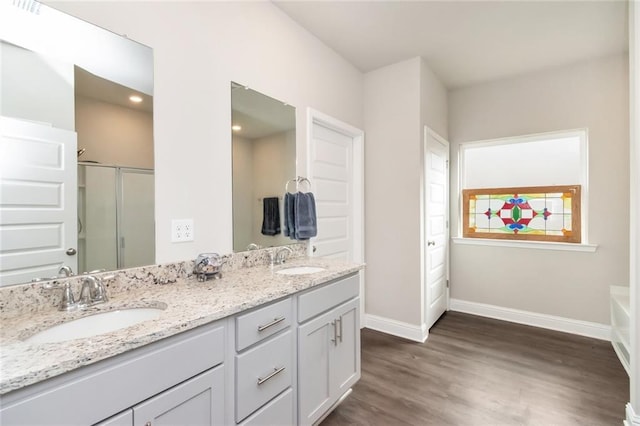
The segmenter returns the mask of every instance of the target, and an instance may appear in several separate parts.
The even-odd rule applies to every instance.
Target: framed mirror
[[[253,248],[263,248],[290,244],[295,241],[283,235],[283,197],[287,181],[296,177],[295,107],[265,95],[242,85],[231,82],[233,180],[233,252],[244,251]]]
[[[109,270],[155,263],[153,151],[153,54],[150,48],[34,1],[26,2],[4,2],[0,4],[0,252],[0,286],[56,277],[65,265],[75,273],[100,269]]]

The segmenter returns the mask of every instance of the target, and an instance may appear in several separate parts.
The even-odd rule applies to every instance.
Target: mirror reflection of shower
[[[154,217],[154,173],[153,169],[131,168],[81,162],[78,165],[78,271],[87,271],[102,269],[118,269],[154,263],[155,258],[154,241],[155,236]]]

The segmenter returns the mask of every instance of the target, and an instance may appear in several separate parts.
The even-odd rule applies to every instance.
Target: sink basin
[[[292,267],[276,271],[277,274],[286,275],[300,275],[311,274],[327,270],[321,267],[307,266],[301,266],[299,267]]]
[[[147,320],[157,318],[162,314],[163,310],[158,308],[133,308],[111,311],[102,313],[98,313],[54,326],[25,339],[26,343],[51,343],[90,337],[106,333],[131,326]]]

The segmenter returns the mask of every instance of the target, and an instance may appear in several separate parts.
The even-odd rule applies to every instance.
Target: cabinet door
[[[313,424],[333,404],[331,388],[330,371],[330,363],[331,351],[335,344],[335,314],[331,311],[300,326],[298,330],[298,390],[299,424]]]
[[[360,316],[359,309],[360,304],[359,297],[333,310],[337,323],[337,344],[333,347],[330,361],[331,369],[331,386],[335,393],[335,400],[339,399],[349,388],[359,380],[360,376],[360,333],[359,320]]]
[[[201,374],[154,397],[143,403],[133,407],[134,419],[134,426],[153,426],[170,425],[199,426],[222,425],[224,421],[224,370],[222,365]]]

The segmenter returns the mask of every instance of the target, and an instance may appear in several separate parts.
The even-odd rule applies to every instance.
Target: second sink
[[[131,326],[147,320],[158,318],[164,310],[160,308],[131,308],[129,309],[114,310],[108,312],[98,313],[57,325],[35,334],[24,341],[28,343],[51,343],[90,337],[106,333]]]
[[[276,272],[277,274],[286,275],[298,275],[311,274],[327,270],[323,267],[305,266],[301,266],[299,267],[292,267],[284,269],[278,270]]]

